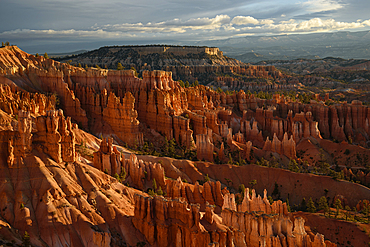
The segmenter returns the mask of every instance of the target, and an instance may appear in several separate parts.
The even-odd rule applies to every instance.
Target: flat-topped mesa
[[[123,50],[126,49],[137,51],[140,55],[154,54],[156,53],[160,54],[167,53],[175,55],[176,55],[199,54],[204,53],[211,55],[215,55],[222,56],[223,52],[218,49],[220,48],[214,47],[208,47],[186,46],[180,46],[162,45],[156,46],[158,45],[154,46],[130,46],[112,47],[114,48]]]
[[[36,122],[36,131],[33,136],[32,143],[34,148],[49,155],[52,159],[58,163],[63,161],[68,162],[73,162],[76,160],[75,143],[75,135],[73,131],[73,127],[70,118],[65,119],[62,110],[56,111],[48,111],[46,116],[41,116],[37,117]]]

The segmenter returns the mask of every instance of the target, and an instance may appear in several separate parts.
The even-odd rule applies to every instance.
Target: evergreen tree
[[[119,175],[116,173],[114,174],[114,178],[116,178],[120,183],[121,181]]]
[[[126,174],[127,175],[126,171],[123,167],[120,175],[120,179],[122,183],[126,178]]]
[[[233,159],[231,153],[229,153],[229,157],[228,164],[232,164],[231,165],[233,164]]]
[[[291,212],[291,208],[289,203],[289,199],[287,197],[286,203],[288,212]]]
[[[158,190],[157,189],[157,186],[155,178],[153,178],[153,182],[152,183],[154,191]]]
[[[157,191],[157,195],[158,195],[162,196],[163,194],[163,192],[160,185]]]
[[[307,205],[308,212],[313,213],[317,212],[316,211],[316,208],[313,201],[311,197],[310,196],[308,203],[308,207]]]
[[[122,64],[120,63],[118,63],[117,66],[117,70],[123,70],[124,68]]]
[[[207,173],[205,177],[204,178],[205,183],[206,182],[210,181],[210,179]]]
[[[172,139],[168,142],[168,153],[170,157],[174,157],[175,159],[174,155],[175,157],[175,151],[176,143],[174,138]]]
[[[271,206],[273,203],[274,202],[272,197],[271,196],[267,196],[269,197],[267,198]]]
[[[5,44],[5,46],[10,46],[10,44],[8,40]]]
[[[186,88],[190,87],[190,85],[188,81],[185,82],[185,86]]]
[[[179,80],[179,85],[184,88],[185,86],[184,82],[181,80]]]
[[[81,63],[78,63],[78,67],[81,68],[82,68]]]
[[[137,70],[133,67],[131,67],[131,70],[135,71],[134,72],[134,74],[137,78],[138,74]]]
[[[345,207],[346,212],[345,210],[346,221],[347,221],[349,216],[350,216],[351,212],[350,214],[351,210],[351,209],[348,205],[346,206]]]
[[[20,246],[25,247],[31,247],[30,236],[26,230],[22,238],[22,245]]]
[[[45,59],[49,59],[49,57],[47,53],[45,51],[44,57]]]
[[[2,43],[2,47],[6,46],[5,45],[3,41]]]
[[[319,210],[323,210],[324,212],[324,216],[326,212],[328,212],[329,209],[326,197],[324,196],[322,196],[319,200]]]
[[[37,53],[36,52],[35,57],[39,57],[39,54]]]
[[[241,195],[241,200],[245,199],[244,198],[245,190],[245,185],[244,184],[240,184],[239,187],[239,192]]]
[[[334,206],[336,209],[336,219],[338,217],[339,213],[339,209],[342,209],[343,208],[341,203],[340,199],[337,199],[334,204]]]
[[[251,180],[249,183],[251,186],[253,190],[255,188],[253,187],[257,184],[257,180],[253,179],[255,180]]]
[[[151,189],[149,189],[148,194],[149,195],[153,197],[154,195],[155,197],[155,194],[153,190]]]

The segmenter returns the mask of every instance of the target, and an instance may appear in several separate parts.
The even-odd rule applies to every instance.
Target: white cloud
[[[340,4],[338,1],[332,0],[309,0],[301,4],[311,12],[319,12],[336,10],[340,9],[344,7],[344,4]]]
[[[232,23],[232,24],[239,25],[245,25],[252,24],[256,25],[260,23],[258,20],[250,16],[237,16],[233,18]]]
[[[135,23],[127,23],[101,26],[95,25],[89,30],[35,30],[27,29],[8,31],[0,33],[4,40],[13,40],[11,39],[24,40],[31,39],[38,40],[92,40],[96,39],[111,40],[120,40],[129,39],[134,37],[138,39],[142,38],[163,37],[198,40],[205,39],[212,39],[216,37],[230,37],[244,35],[258,34],[305,33],[310,32],[348,30],[362,28],[370,26],[370,20],[351,22],[340,22],[333,19],[325,19],[315,18],[305,21],[299,21],[292,19],[275,23],[273,19],[259,19],[249,16],[238,16],[231,18],[227,15],[218,15],[213,18],[206,17],[183,20],[177,18],[170,20],[161,22]]]

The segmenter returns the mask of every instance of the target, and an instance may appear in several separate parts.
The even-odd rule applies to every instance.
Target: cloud
[[[306,8],[309,12],[320,12],[336,10],[343,8],[345,5],[333,0],[309,0],[303,3],[302,2],[302,6]]]
[[[122,40],[139,39],[162,38],[182,40],[198,40],[211,39],[223,37],[227,38],[237,36],[259,34],[267,35],[272,34],[280,34],[301,33],[346,30],[364,28],[370,26],[370,20],[351,22],[342,22],[331,19],[312,18],[306,21],[298,21],[293,19],[277,22],[270,19],[259,19],[249,16],[238,16],[231,18],[227,15],[218,15],[213,18],[206,17],[183,20],[177,18],[170,20],[160,22],[136,23],[111,24],[101,26],[96,24],[88,30],[76,30],[72,29],[66,30],[49,30],[19,29],[0,33],[4,40],[24,40],[25,43],[28,40],[41,40],[45,42],[48,40],[52,41],[75,40],[79,41],[86,40]]]
[[[252,24],[256,25],[260,23],[258,20],[250,16],[237,16],[233,18],[232,23],[232,24],[239,25],[245,25]]]

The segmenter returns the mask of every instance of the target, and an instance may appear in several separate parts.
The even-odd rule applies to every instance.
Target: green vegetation
[[[27,231],[26,230],[22,238],[22,245],[20,246],[25,247],[31,247],[30,235],[29,235]]]
[[[120,63],[118,63],[117,66],[117,70],[123,70],[124,68],[122,64]]]
[[[316,211],[316,208],[314,203],[311,197],[310,196],[307,207],[308,212],[313,213],[317,212]]]
[[[47,53],[45,51],[44,56],[44,58],[47,59],[49,59],[49,57]]]
[[[322,196],[319,200],[319,210],[323,210],[324,212],[324,216],[329,210],[329,208],[326,197],[324,196]]]

